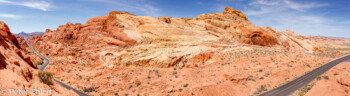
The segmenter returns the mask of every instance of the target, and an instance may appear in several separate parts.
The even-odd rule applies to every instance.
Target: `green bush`
[[[43,64],[43,62],[41,61],[37,61],[39,62],[36,62],[37,67],[38,66]]]
[[[179,92],[182,92],[184,90],[181,88],[179,88]]]
[[[92,87],[88,87],[90,88],[84,88],[83,91],[86,92],[91,92],[96,91],[96,89]]]
[[[334,74],[335,76],[338,75],[339,75],[336,71]]]
[[[141,82],[139,80],[136,84],[136,86],[140,86],[141,84]]]
[[[52,73],[46,72],[39,72],[39,75],[38,73],[41,82],[43,82],[45,84],[49,85],[53,85],[53,77]]]
[[[187,87],[188,86],[187,82],[185,85],[184,83],[184,87]]]
[[[321,80],[323,78],[321,76],[317,76],[316,78],[317,80]]]

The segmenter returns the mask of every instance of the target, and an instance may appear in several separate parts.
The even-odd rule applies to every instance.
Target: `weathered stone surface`
[[[57,83],[54,83],[54,85],[50,86],[40,82],[38,75],[39,70],[37,69],[37,65],[35,65],[34,61],[36,62],[43,61],[37,55],[33,54],[31,54],[29,47],[25,44],[24,39],[23,37],[17,37],[11,33],[7,25],[2,21],[0,21],[0,88],[8,90],[7,91],[8,95],[16,95],[14,93],[10,94],[9,94],[9,90],[12,89],[21,89],[31,90],[32,88],[43,89],[49,90],[49,89],[53,90],[51,95],[74,95],[74,92],[66,90]],[[29,92],[27,93],[23,93],[26,94],[30,94]]]
[[[312,42],[305,41],[301,36],[295,34],[291,31],[277,31],[269,27],[261,27],[253,25],[241,11],[226,7],[223,13],[207,14],[201,14],[195,18],[178,18],[164,17],[154,18],[146,16],[136,16],[126,12],[111,11],[108,15],[92,18],[83,25],[78,23],[77,24],[69,23],[59,26],[55,31],[48,30],[42,37],[36,36],[28,39],[39,49],[43,51],[52,50],[47,55],[62,56],[67,56],[73,52],[77,58],[93,60],[97,63],[103,63],[96,58],[91,57],[99,57],[102,51],[120,52],[116,65],[123,66],[147,66],[160,67],[181,66],[185,66],[187,61],[201,54],[202,51],[218,51],[216,48],[208,47],[201,43],[214,42],[223,42],[237,44],[241,44],[241,46],[249,46],[254,45],[275,48],[281,48],[288,50],[314,52],[314,51],[321,52],[322,50],[311,44]],[[81,51],[73,51],[73,47],[79,50],[85,50],[85,52]]]

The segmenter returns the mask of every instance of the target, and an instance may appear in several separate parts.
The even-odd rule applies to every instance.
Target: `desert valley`
[[[40,74],[44,74],[37,68],[43,63],[43,59],[34,53],[25,42],[30,43],[33,47],[50,60],[50,65],[44,70],[61,81],[87,94],[97,96],[241,96],[258,95],[290,81],[336,58],[350,53],[350,39],[342,38],[315,36],[304,36],[296,34],[291,30],[280,31],[270,27],[255,26],[241,11],[226,7],[222,13],[199,14],[194,18],[185,18],[138,16],[127,12],[111,11],[108,15],[91,18],[84,24],[68,22],[54,30],[47,29],[43,35],[33,35],[27,38],[13,35],[10,30],[12,26],[8,26],[4,22],[0,22],[0,63],[0,88],[44,88],[53,90],[53,96],[77,95],[71,90],[67,90],[55,82],[48,84],[43,81]],[[350,61],[339,65],[292,94],[292,96],[329,96],[336,92],[336,96],[350,96]]]

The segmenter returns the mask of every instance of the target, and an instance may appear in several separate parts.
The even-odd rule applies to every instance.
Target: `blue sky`
[[[63,25],[68,22],[84,24],[89,18],[105,15],[112,11],[126,11],[136,15],[143,16],[145,15],[155,17],[163,16],[178,17],[195,17],[203,13],[213,13],[222,12],[226,6],[232,7],[234,9],[240,10],[247,15],[248,19],[256,25],[261,26],[270,26],[278,30],[285,30],[290,29],[294,31],[298,34],[307,36],[314,35],[341,37],[350,37],[350,0],[0,0],[0,20],[5,22],[9,25],[12,32],[17,33],[22,31],[29,32],[42,32],[46,29],[56,29],[59,25]]]

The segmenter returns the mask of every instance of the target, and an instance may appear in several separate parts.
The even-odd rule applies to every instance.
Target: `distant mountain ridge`
[[[43,32],[33,32],[29,33],[23,32],[21,32],[14,35],[19,36],[24,36],[22,37],[27,38],[33,35],[40,35],[41,36],[45,33]]]
[[[350,38],[344,37],[339,37],[325,36],[308,36],[310,37],[319,38],[323,38],[336,39],[341,39],[350,40]]]

